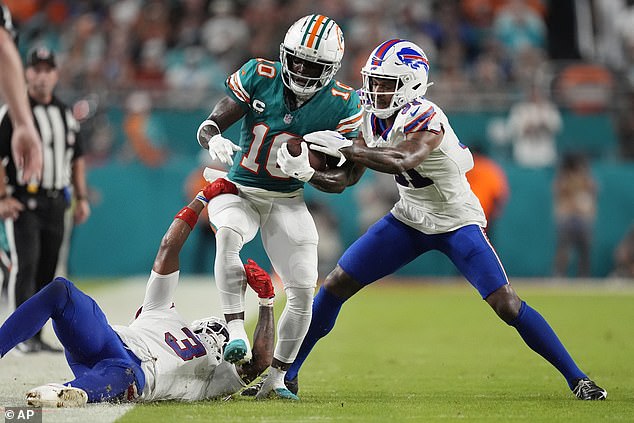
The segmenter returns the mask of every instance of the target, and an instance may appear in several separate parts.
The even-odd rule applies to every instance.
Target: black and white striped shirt
[[[43,152],[43,172],[39,188],[46,190],[61,190],[71,185],[72,163],[75,159],[83,155],[83,149],[77,120],[73,117],[71,109],[54,96],[50,104],[40,104],[29,98],[35,124],[42,140]],[[11,154],[11,139],[13,128],[6,105],[0,108],[0,157],[5,165],[9,185],[17,190],[25,188],[17,185],[16,167]]]
[[[17,33],[13,23],[11,15],[7,7],[0,2],[0,27],[4,28],[12,37],[15,41]]]

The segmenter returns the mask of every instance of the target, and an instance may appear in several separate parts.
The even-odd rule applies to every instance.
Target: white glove
[[[235,151],[241,151],[241,147],[238,146],[229,140],[225,138],[220,134],[215,134],[217,135],[212,136],[208,144],[209,148],[208,151],[210,156],[213,161],[217,159],[224,163],[231,165],[234,163],[232,157]]]
[[[340,166],[347,160],[339,150],[342,148],[350,146],[353,144],[352,140],[347,139],[337,131],[327,130],[322,131],[318,131],[307,134],[302,137],[311,144],[310,149],[321,152],[334,157],[339,158],[339,162],[337,166]]]
[[[277,153],[277,163],[282,171],[284,173],[289,176],[300,180],[307,183],[312,177],[315,171],[310,165],[308,156],[309,150],[308,146],[305,142],[301,142],[301,153],[299,156],[293,157],[288,150],[286,142],[282,144]]]

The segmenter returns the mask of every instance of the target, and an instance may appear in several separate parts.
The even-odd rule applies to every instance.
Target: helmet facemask
[[[361,93],[363,97],[363,103],[365,107],[380,119],[384,119],[388,118],[392,115],[408,102],[402,90],[403,84],[400,77],[380,76],[369,74],[362,72],[363,80],[363,89]],[[393,85],[393,90],[378,90],[375,88],[376,80],[390,81]],[[386,98],[390,96],[389,100]]]
[[[282,76],[284,84],[299,97],[309,97],[321,89],[330,82],[338,70],[340,65],[316,59],[312,59],[301,55],[291,51],[282,44],[280,47],[280,58],[282,65]],[[300,73],[295,71],[297,64],[304,61],[304,71]]]
[[[191,323],[190,327],[193,333],[197,335],[200,341],[204,344],[207,351],[211,353],[216,350],[222,355],[225,347],[229,339],[229,335],[226,323],[221,319],[214,317],[210,317],[198,320]]]

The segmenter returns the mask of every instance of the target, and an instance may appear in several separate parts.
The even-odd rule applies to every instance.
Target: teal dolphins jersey
[[[349,138],[357,137],[362,117],[362,109],[358,95],[354,89],[337,81],[333,80],[299,108],[293,111],[289,110],[284,101],[284,85],[281,73],[281,63],[258,59],[251,59],[236,72],[229,76],[225,83],[228,94],[242,106],[246,112],[241,126],[239,144],[242,150],[237,152],[228,175],[229,179],[242,185],[280,192],[291,192],[303,187],[303,182],[285,175],[276,164],[277,152],[281,145],[291,138],[322,130],[335,130]]]

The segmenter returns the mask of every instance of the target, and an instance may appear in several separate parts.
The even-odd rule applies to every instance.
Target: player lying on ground
[[[218,179],[204,188],[189,205],[180,211],[163,237],[146,289],[144,301],[135,321],[129,326],[111,326],[96,302],[64,278],[57,278],[17,309],[0,328],[0,356],[4,355],[20,342],[30,337],[51,318],[56,335],[63,345],[68,363],[76,379],[64,384],[48,384],[27,392],[28,405],[51,407],[69,407],[104,401],[125,400],[151,401],[158,400],[201,400],[235,393],[259,375],[271,363],[274,343],[273,286],[267,273],[251,260],[244,266],[248,283],[260,296],[259,317],[254,336],[253,359],[239,367],[222,360],[223,348],[229,338],[225,321],[212,317],[188,323],[176,311],[173,300],[179,277],[179,253],[196,222],[199,214],[211,198],[221,195],[232,195],[238,192],[233,184],[223,179]]]
[[[364,82],[362,96],[365,109],[362,136],[353,143],[334,131],[325,131],[304,136],[313,149],[338,157],[342,155],[347,159],[377,171],[394,175],[401,198],[389,213],[376,223],[344,253],[335,269],[329,274],[314,300],[313,314],[309,330],[295,359],[285,376],[287,387],[296,393],[299,369],[318,340],[328,334],[333,327],[343,303],[364,287],[394,272],[428,251],[437,250],[448,256],[459,270],[505,323],[515,328],[528,346],[548,361],[562,374],[577,398],[587,400],[601,400],[606,398],[607,392],[596,385],[575,363],[553,330],[539,313],[521,300],[509,283],[502,265],[482,228],[486,227],[486,220],[479,201],[470,188],[464,174],[473,167],[473,160],[468,148],[460,143],[443,111],[424,97],[428,84],[428,61],[422,49],[413,43],[402,40],[389,40],[378,46],[371,54],[362,71]]]

